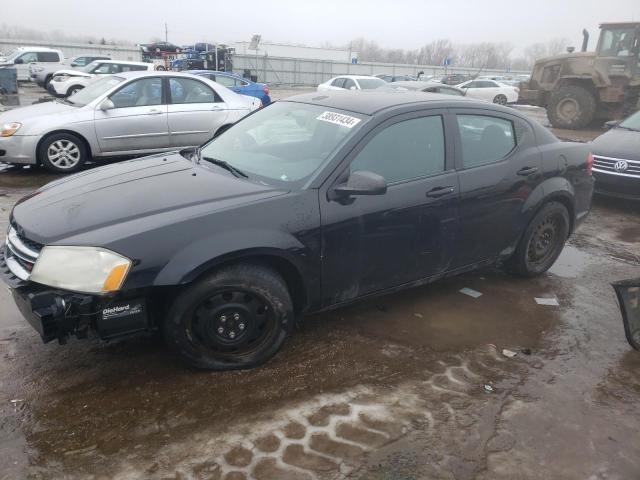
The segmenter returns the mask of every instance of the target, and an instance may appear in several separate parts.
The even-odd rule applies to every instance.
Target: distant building
[[[341,49],[313,47],[281,44],[261,42],[258,47],[258,51],[249,49],[250,42],[236,42],[230,45],[235,48],[237,54],[246,55],[253,55],[273,57],[281,57],[303,59],[355,63],[358,57],[357,52]]]

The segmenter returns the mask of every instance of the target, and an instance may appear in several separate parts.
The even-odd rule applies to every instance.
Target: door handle
[[[539,168],[535,167],[522,167],[517,173],[518,175],[523,176],[528,176],[533,174],[537,172]]]
[[[162,114],[163,112],[160,110],[156,109],[152,109],[147,113],[154,115]]]
[[[446,195],[448,195],[454,192],[454,187],[452,186],[437,186],[439,187],[435,187],[426,193],[426,196],[430,198],[437,198],[442,197]]]

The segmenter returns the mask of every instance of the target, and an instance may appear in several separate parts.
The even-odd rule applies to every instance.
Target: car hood
[[[627,130],[620,128],[614,128],[593,140],[591,146],[593,154],[615,158],[640,161],[640,132]]]
[[[286,193],[286,191],[235,177],[228,172],[207,162],[197,165],[177,152],[162,154],[110,165],[83,172],[46,185],[39,190],[19,201],[12,212],[12,218],[22,230],[27,238],[43,244],[87,245],[102,246],[137,233],[203,215],[208,215],[219,209],[228,209],[250,202]]]
[[[58,70],[53,74],[56,75],[65,75],[79,77],[91,78],[94,74],[89,74],[78,70],[70,69],[64,69],[62,70]]]
[[[11,122],[19,122],[23,123],[27,120],[46,115],[55,114],[60,114],[68,112],[76,112],[80,107],[66,104],[56,101],[50,101],[22,107],[16,108],[0,114],[0,124]]]

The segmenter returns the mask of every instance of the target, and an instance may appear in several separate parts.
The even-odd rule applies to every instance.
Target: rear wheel
[[[506,105],[507,103],[507,98],[505,95],[501,94],[499,94],[493,99],[493,103],[501,105]]]
[[[70,173],[79,170],[84,164],[88,156],[88,152],[83,141],[78,137],[72,134],[66,133],[58,133],[47,137],[42,143],[39,148],[39,158],[42,165],[49,170],[56,173]]]
[[[530,223],[525,232],[513,256],[509,261],[509,267],[516,274],[527,277],[537,276],[547,271],[555,262],[562,251],[569,232],[570,223],[569,214],[565,206],[558,202],[552,201],[543,206]]]
[[[584,128],[593,121],[596,109],[596,100],[590,91],[585,88],[575,85],[561,87],[552,93],[547,110],[547,115],[552,126],[557,128],[576,129]]]
[[[277,352],[293,328],[294,315],[292,302],[284,280],[274,271],[263,266],[241,264],[223,268],[191,286],[177,297],[170,309],[164,323],[164,333],[167,345],[189,365],[201,369],[218,370],[241,369],[255,367],[265,362]]]

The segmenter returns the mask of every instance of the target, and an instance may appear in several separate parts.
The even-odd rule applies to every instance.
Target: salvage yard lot
[[[640,398],[640,356],[627,345],[611,281],[638,276],[640,261],[638,205],[596,198],[592,214],[570,240],[561,257],[548,274],[532,280],[517,279],[490,269],[306,318],[280,354],[262,368],[244,372],[204,373],[188,370],[168,355],[158,338],[132,339],[109,344],[71,340],[67,346],[45,345],[22,318],[6,290],[0,291],[0,350],[2,354],[0,400],[0,471],[5,478],[108,478],[319,479],[332,478],[391,479],[637,478],[640,474],[638,402]],[[0,225],[5,231],[11,206],[23,195],[56,177],[34,169],[8,168],[0,173]],[[538,305],[534,298],[556,298],[559,306]],[[465,287],[483,293],[477,299],[459,292]],[[275,99],[300,92],[271,90]],[[502,354],[503,348],[517,353],[512,359]]]

